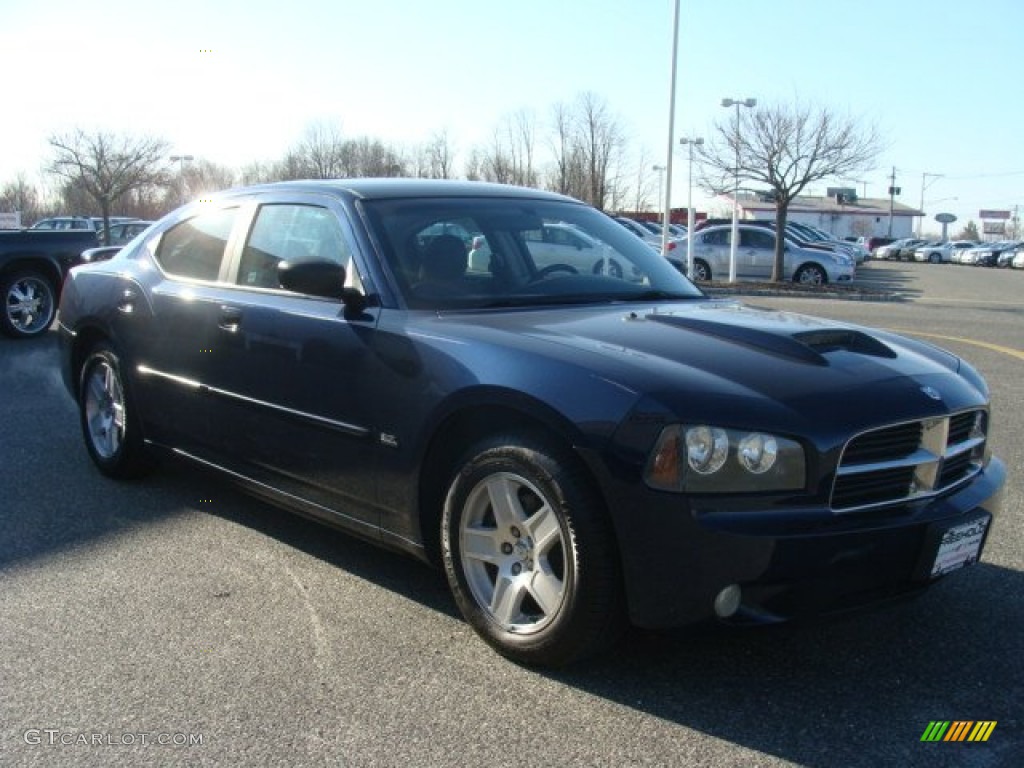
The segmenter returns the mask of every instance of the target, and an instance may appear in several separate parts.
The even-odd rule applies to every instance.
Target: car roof
[[[486,182],[408,178],[357,178],[359,179],[303,180],[276,182],[229,190],[216,197],[243,196],[265,192],[329,193],[346,194],[363,200],[468,196],[475,197],[557,200],[583,204],[573,198],[541,190]]]

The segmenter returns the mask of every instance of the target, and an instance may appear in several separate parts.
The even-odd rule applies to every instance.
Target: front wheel
[[[822,267],[814,264],[805,264],[796,273],[794,277],[794,282],[806,285],[822,285],[827,283],[827,275]]]
[[[3,276],[0,280],[0,293],[4,298],[4,310],[0,320],[0,331],[13,338],[24,339],[38,336],[45,333],[53,322],[56,312],[56,293],[52,284],[46,277],[33,270],[26,270]]]
[[[712,274],[711,269],[708,263],[702,259],[694,259],[693,268],[691,279],[697,282],[706,282],[712,280]]]
[[[479,444],[468,453],[449,487],[442,518],[442,554],[447,578],[461,613],[482,638],[500,653],[519,663],[556,667],[599,652],[616,640],[624,624],[621,579],[613,536],[600,502],[582,471],[565,452],[526,437],[508,436]]]
[[[93,461],[101,472],[111,477],[123,479],[139,476],[151,467],[151,461],[146,451],[129,391],[123,378],[120,358],[110,346],[101,343],[91,351],[82,368],[79,383],[80,422],[87,449]]]

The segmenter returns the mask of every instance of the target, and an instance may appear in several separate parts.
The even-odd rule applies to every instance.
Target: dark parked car
[[[96,231],[89,229],[67,229],[57,231],[43,227],[38,229],[0,231],[0,295],[3,299],[3,311],[0,315],[0,333],[18,339],[29,339],[46,333],[53,323],[64,278],[71,267],[81,262],[81,252],[97,245]]]
[[[144,473],[157,455],[170,453],[220,472],[279,505],[441,565],[465,619],[499,652],[526,664],[561,664],[608,647],[628,621],[657,628],[711,620],[742,624],[844,609],[918,592],[946,574],[977,561],[1000,502],[1006,468],[988,452],[989,394],[983,378],[962,359],[920,341],[832,321],[759,310],[705,296],[656,252],[603,213],[568,198],[534,190],[467,182],[364,180],[284,183],[231,191],[174,212],[111,259],[77,267],[67,281],[60,312],[63,371],[69,392],[79,405],[85,445],[99,471],[118,479]],[[565,264],[535,265],[525,235],[548,225],[572,225],[623,265],[628,279]],[[466,240],[447,230],[486,237],[491,258],[470,270]]]

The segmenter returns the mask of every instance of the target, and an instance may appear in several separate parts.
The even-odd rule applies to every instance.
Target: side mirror
[[[121,250],[123,246],[119,245],[115,246],[102,246],[88,249],[82,252],[80,258],[83,263],[94,263],[109,260]]]
[[[324,260],[294,262],[282,261],[277,266],[279,284],[284,288],[291,291],[319,297],[339,299],[345,304],[345,316],[351,317],[360,315],[368,305],[367,297],[355,288],[345,287],[345,268],[333,262]]]
[[[344,268],[334,262],[323,260],[296,262],[282,261],[277,265],[278,280],[280,285],[287,290],[314,296],[339,299],[343,298],[345,274]]]

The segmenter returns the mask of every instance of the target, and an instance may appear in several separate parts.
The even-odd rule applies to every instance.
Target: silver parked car
[[[956,252],[973,247],[977,244],[972,241],[960,240],[958,241],[935,242],[917,248],[914,252],[914,260],[918,262],[939,263],[952,263]]]
[[[846,254],[817,249],[801,248],[786,237],[785,248],[785,279],[807,284],[820,284],[852,281],[855,270],[853,259]],[[741,279],[766,280],[771,279],[777,233],[770,228],[739,224],[739,240],[736,256],[736,276]],[[694,272],[692,278],[699,281],[725,278],[729,271],[731,225],[718,225],[705,228],[693,233]]]

